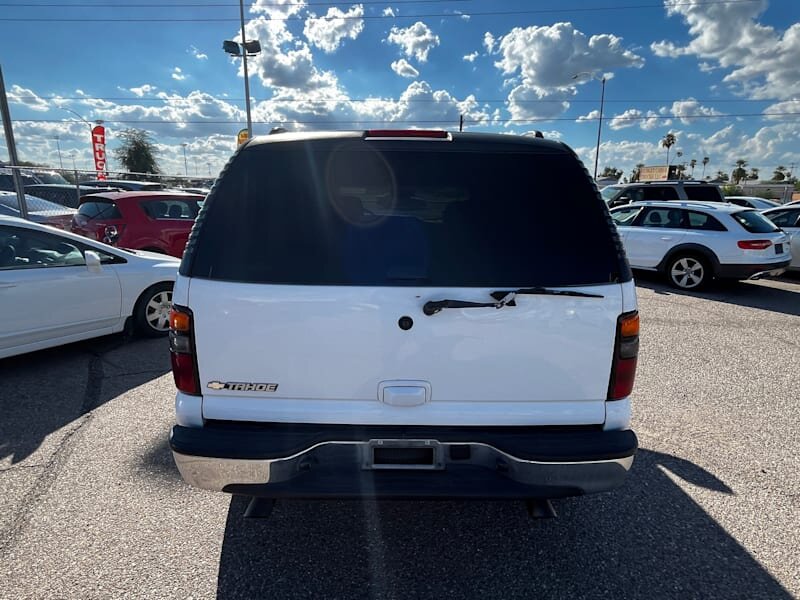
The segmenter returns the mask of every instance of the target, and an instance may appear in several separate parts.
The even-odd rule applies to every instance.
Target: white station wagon
[[[612,209],[611,214],[625,247],[631,267],[662,272],[672,286],[688,290],[701,288],[713,279],[733,279],[742,280],[765,275],[776,275],[784,272],[791,262],[790,237],[758,211],[731,204],[686,202],[637,202]]]

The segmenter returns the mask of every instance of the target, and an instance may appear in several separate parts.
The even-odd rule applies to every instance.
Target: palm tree
[[[692,179],[694,178],[693,176],[695,167],[697,164],[697,160],[695,159],[691,159],[689,164],[691,168],[691,173],[690,175]]]
[[[675,135],[670,132],[663,137],[660,142],[661,146],[667,148],[667,168],[669,172],[669,159],[670,151],[671,147],[675,144],[677,140]]]
[[[741,180],[747,178],[747,172],[745,168],[748,164],[746,160],[742,159],[738,159],[736,162],[736,167],[732,173],[732,179],[735,184],[739,184]]]
[[[705,172],[707,164],[710,162],[710,158],[708,156],[704,156],[702,160],[703,170],[702,179],[705,179]]]

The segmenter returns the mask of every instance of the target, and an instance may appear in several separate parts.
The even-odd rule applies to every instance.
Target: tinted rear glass
[[[426,152],[378,148],[360,140],[339,145],[268,144],[247,149],[231,163],[200,214],[201,229],[191,244],[185,272],[193,276],[247,282],[317,285],[419,285],[424,286],[569,285],[604,283],[615,280],[627,269],[619,256],[606,210],[579,162],[568,153],[474,152],[434,147],[440,142],[423,142]]]
[[[767,218],[758,212],[752,210],[734,213],[731,215],[746,231],[753,233],[769,233],[778,231],[778,227]]]
[[[90,219],[117,219],[122,217],[116,205],[112,202],[92,201],[81,204],[78,210],[78,214]]]
[[[700,201],[723,202],[724,199],[719,189],[713,186],[699,185],[685,185],[684,189],[688,199]]]

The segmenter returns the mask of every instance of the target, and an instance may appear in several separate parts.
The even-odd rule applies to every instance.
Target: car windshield
[[[33,174],[35,178],[39,180],[43,184],[68,184],[69,182],[60,174],[56,172],[46,171],[34,171]]]
[[[607,186],[601,190],[601,195],[604,200],[608,202],[614,198],[623,188],[619,186]]]
[[[754,210],[735,212],[731,215],[746,231],[753,233],[771,233],[779,230],[779,228],[766,217],[760,213]]]

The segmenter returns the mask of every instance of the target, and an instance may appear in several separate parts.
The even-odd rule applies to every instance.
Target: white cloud
[[[334,52],[345,38],[356,39],[364,28],[364,12],[363,5],[359,4],[352,6],[346,13],[336,7],[329,8],[324,18],[317,18],[314,12],[305,21],[303,33],[310,43],[328,53]]]
[[[800,62],[797,58],[800,54],[800,23],[796,22],[781,32],[772,27],[761,24],[757,19],[767,8],[768,0],[756,0],[752,2],[705,3],[690,3],[679,0],[664,0],[668,16],[680,16],[688,27],[691,40],[686,46],[678,46],[671,42],[663,41],[651,44],[651,50],[658,56],[664,57],[695,56],[704,60],[702,69],[706,71],[718,67],[729,71],[723,80],[741,92],[758,99],[788,99],[800,95]]]
[[[198,48],[193,45],[190,45],[188,52],[194,57],[199,60],[207,60],[208,58],[207,54],[201,52]]]
[[[14,84],[7,93],[8,103],[21,104],[34,111],[45,112],[49,110],[49,106],[48,102],[29,89],[24,88],[18,85]]]
[[[670,114],[680,119],[681,123],[686,124],[696,123],[696,119],[688,118],[688,116],[700,116],[709,117],[725,115],[713,108],[702,106],[698,101],[693,98],[675,101],[669,110]],[[702,119],[713,121],[717,119]]]
[[[399,75],[403,77],[411,78],[415,78],[419,76],[419,71],[415,68],[407,61],[402,58],[398,60],[391,63],[391,67],[394,72]]]
[[[256,0],[251,6],[250,11],[255,14],[261,14],[269,16],[272,19],[283,19],[290,17],[299,13],[306,8],[307,4],[306,0]]]
[[[628,109],[622,113],[613,117],[609,123],[609,127],[613,130],[618,130],[637,126],[646,131],[652,130],[660,126],[666,126],[671,124],[671,120],[660,117],[656,112],[649,110],[646,112],[636,109]]]
[[[622,38],[609,34],[601,34],[588,37],[569,23],[557,23],[551,26],[532,26],[525,28],[515,28],[501,38],[499,47],[503,58],[495,64],[506,75],[519,72],[527,86],[543,90],[572,87],[575,83],[573,75],[586,72],[597,74],[609,69],[628,67],[642,68],[644,59],[622,46]]]
[[[512,89],[508,96],[507,107],[512,119],[516,121],[549,119],[557,117],[565,112],[570,106],[569,101],[575,94],[574,88],[564,89],[557,89],[550,91],[529,86],[523,83]]]
[[[800,117],[800,100],[790,100],[771,105],[762,111],[766,114],[770,114],[774,115],[765,117],[770,120],[781,120],[790,117],[796,118]],[[779,113],[794,113],[790,115]]]
[[[394,17],[398,14],[395,11],[392,7],[387,7],[383,9],[382,14],[383,16]]]
[[[592,121],[596,121],[600,116],[600,111],[596,109],[589,112],[588,114],[577,117],[576,122]]]
[[[460,15],[460,18],[465,21],[469,21],[471,19],[471,15],[469,14],[463,13],[460,11],[456,10],[455,13],[456,14]]]
[[[180,68],[176,66],[173,71],[171,75],[172,78],[177,81],[181,81],[185,80],[187,76],[182,72],[181,68]]]
[[[613,117],[608,126],[613,130],[617,130],[637,126],[637,120],[644,116],[643,112],[637,109],[628,109],[622,113]]]
[[[622,46],[622,38],[609,34],[594,35],[589,38],[570,23],[558,23],[551,26],[515,28],[501,38],[497,47],[502,57],[495,65],[506,75],[514,75],[520,81],[508,95],[508,109],[514,119],[551,118],[560,115],[570,107],[569,101],[577,92],[576,86],[593,80],[588,77],[576,80],[573,76],[580,73],[605,74],[608,69],[626,67],[643,67],[644,59]],[[486,48],[494,45],[491,39]]]
[[[493,53],[495,48],[496,40],[492,33],[487,31],[484,35],[483,45],[488,53]]]
[[[129,90],[138,97],[142,97],[147,94],[150,94],[158,88],[156,86],[149,84],[143,84],[142,86],[129,88]]]
[[[468,62],[473,63],[479,55],[479,51],[475,51],[462,57],[464,61]]]
[[[341,93],[338,87],[338,80],[332,72],[320,70],[314,65],[313,56],[307,43],[297,38],[287,29],[286,22],[259,16],[246,25],[247,39],[257,39],[261,42],[262,52],[247,63],[253,68],[251,72],[258,76],[265,87],[275,88],[278,94],[284,89],[288,89],[317,96],[336,96]],[[268,5],[259,9],[268,12],[277,7]],[[242,76],[241,60],[239,61],[239,72]],[[293,4],[287,11],[295,9]]]
[[[420,62],[426,62],[431,49],[440,45],[440,40],[439,36],[434,34],[426,24],[420,21],[418,21],[411,26],[406,28],[392,27],[386,41],[400,46],[407,57],[414,57]]]

